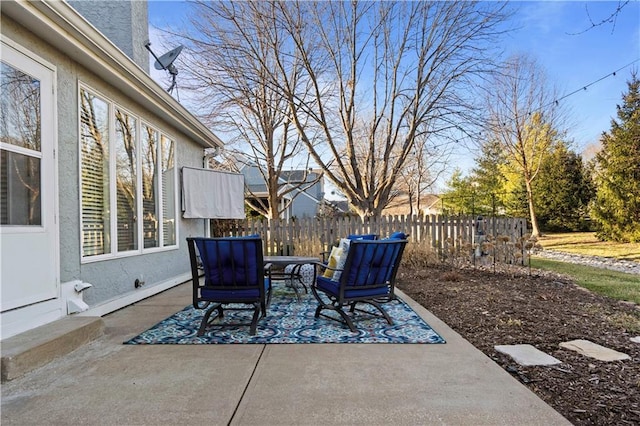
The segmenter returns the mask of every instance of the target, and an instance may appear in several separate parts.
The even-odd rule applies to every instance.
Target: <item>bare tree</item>
[[[267,199],[259,197],[247,186],[247,192],[252,196],[245,199],[249,206],[269,219],[276,218],[300,192],[314,185],[323,175],[309,173],[309,156],[304,154],[302,145],[286,111],[286,102],[272,86],[279,76],[271,72],[285,41],[282,30],[273,25],[273,4],[258,2],[203,2],[195,2],[191,18],[192,28],[180,35],[189,45],[191,55],[186,58],[187,89],[196,95],[196,100],[201,107],[200,114],[203,120],[230,137],[229,158],[246,157],[256,166],[266,186]],[[283,181],[283,172],[292,168],[301,169],[303,176],[295,181]],[[294,70],[288,71],[287,78],[295,83],[297,77]]]
[[[489,117],[487,122],[488,140],[495,141],[500,145],[506,157],[508,168],[524,180],[532,229],[532,236],[539,236],[539,230],[534,202],[532,182],[538,174],[542,161],[559,139],[559,131],[564,119],[561,107],[557,101],[559,95],[546,79],[544,71],[534,60],[526,56],[521,55],[512,57],[506,61],[500,73],[496,73],[488,88],[487,109]]]
[[[597,20],[594,21],[589,10],[589,3],[585,3],[585,12],[589,21],[590,25],[585,29],[577,33],[570,33],[570,35],[577,35],[582,34],[594,28],[605,25],[610,24],[612,27],[612,33],[614,32],[616,27],[617,19],[623,8],[629,4],[630,0],[618,0],[617,5],[608,17]]]
[[[362,216],[379,214],[392,196],[399,174],[411,156],[417,138],[437,138],[458,130],[473,119],[468,95],[474,82],[490,67],[494,37],[500,34],[505,8],[503,4],[467,2],[352,2],[280,2],[281,20],[293,43],[291,54],[278,56],[278,75],[285,76],[284,82],[273,81],[288,102],[291,118],[312,157],[325,171],[326,175],[349,200],[354,209]],[[299,70],[296,82],[286,77],[292,66]]]
[[[284,164],[299,155],[300,142],[304,144],[312,160],[348,199],[360,216],[378,215],[392,196],[398,176],[413,152],[416,138],[439,138],[460,130],[474,119],[471,90],[492,64],[496,37],[503,32],[502,25],[506,17],[506,5],[492,2],[303,2],[250,1],[246,2],[198,2],[192,30],[186,35],[194,52],[190,68],[195,79],[191,84],[207,97],[201,104],[216,123],[226,122],[236,129],[238,137],[250,143],[253,154],[265,167],[270,189]]]
[[[443,141],[438,145],[434,145],[427,137],[416,139],[414,149],[407,159],[403,168],[399,173],[396,182],[396,192],[399,199],[397,203],[403,203],[407,201],[409,205],[408,215],[419,214],[424,206],[421,205],[426,191],[430,190],[436,182],[448,167],[448,160],[451,153],[452,144],[448,141]],[[396,200],[392,196],[387,207],[392,206]]]

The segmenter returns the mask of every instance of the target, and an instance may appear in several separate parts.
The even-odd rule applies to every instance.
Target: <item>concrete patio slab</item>
[[[603,361],[610,361],[625,360],[630,358],[628,355],[597,344],[587,340],[579,339],[571,341],[559,343],[559,347],[572,350],[589,357]]]
[[[528,398],[530,391],[522,386],[512,388],[513,378],[489,359],[472,359],[463,351],[452,350],[448,345],[431,345],[427,351],[423,345],[299,345],[294,351],[283,345],[268,345],[261,362],[231,424],[240,425],[289,424],[304,425],[327,424],[453,424],[457,425],[502,424],[562,424],[562,419]],[[505,385],[512,391],[504,393]],[[278,406],[278,410],[269,409]]]
[[[561,361],[543,352],[531,345],[527,344],[520,344],[516,345],[497,345],[493,347],[498,351],[509,356],[517,363],[524,366],[545,366],[559,364],[562,362]]]
[[[231,424],[244,425],[285,424],[447,424],[458,425],[569,424],[565,419],[538,398],[531,399],[532,393],[491,360],[421,306],[402,294],[400,295],[439,333],[446,339],[447,344],[429,345],[377,345],[357,344],[309,345],[267,345],[261,361]],[[269,407],[279,406],[277,411]]]
[[[190,303],[190,286],[184,285],[103,317],[106,335],[47,365],[3,385],[0,422],[4,425],[74,425],[78,424],[127,425],[167,424],[176,425],[209,424],[261,425],[312,424],[404,424],[507,425],[518,424],[561,425],[570,423],[481,352],[411,299],[404,298],[431,326],[447,340],[446,344],[292,344],[268,345],[126,345],[122,343]]]
[[[89,346],[71,356],[54,363],[17,381],[3,385],[1,425],[48,425],[52,424],[129,425],[228,424],[249,380],[262,348],[254,345],[228,345],[224,347],[204,346],[106,346],[100,342]]]

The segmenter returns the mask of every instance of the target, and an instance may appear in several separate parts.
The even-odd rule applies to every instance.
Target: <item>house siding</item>
[[[84,293],[84,300],[90,307],[135,292],[134,279],[143,277],[147,288],[189,272],[189,259],[185,238],[189,236],[204,235],[204,220],[182,219],[179,210],[178,219],[178,248],[157,252],[86,263],[81,263],[80,232],[79,170],[78,103],[78,81],[82,82],[170,136],[176,143],[178,172],[182,166],[202,167],[203,148],[169,125],[159,116],[149,113],[144,104],[146,99],[135,93],[125,93],[106,84],[93,73],[76,62],[72,58],[53,47],[3,15],[1,22],[2,34],[23,47],[55,65],[57,69],[57,106],[58,152],[57,156],[60,265],[60,283],[79,279],[94,286]]]
[[[316,216],[317,212],[317,203],[309,198],[302,195],[299,196],[293,201],[291,211],[292,216],[297,218],[312,217]]]
[[[307,190],[306,193],[299,194],[293,201],[291,211],[292,216],[300,218],[307,217],[316,217],[319,205],[319,201],[322,198],[318,195],[320,184],[317,184]],[[315,199],[311,197],[316,197]]]
[[[123,51],[126,55],[133,59],[142,69],[149,73],[149,53],[143,45],[148,38],[148,5],[146,1],[122,1],[104,0],[100,1],[88,0],[77,0],[67,2],[96,27],[101,32]]]
[[[246,185],[250,187],[252,190],[260,192],[266,192],[266,188],[265,181],[262,175],[259,170],[256,166],[245,166],[241,171],[245,178]]]

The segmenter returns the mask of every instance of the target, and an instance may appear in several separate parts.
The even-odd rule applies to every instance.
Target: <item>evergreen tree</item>
[[[471,172],[471,179],[474,183],[476,188],[475,209],[477,214],[488,215],[501,212],[499,211],[494,211],[500,203],[506,180],[500,166],[505,164],[504,154],[499,143],[495,140],[484,143],[481,149],[481,155],[474,160],[476,165]]]
[[[577,231],[586,229],[587,208],[592,196],[592,189],[590,179],[583,164],[581,156],[570,150],[565,143],[559,143],[550,154],[543,161],[538,178],[534,183],[535,191],[535,201],[541,228],[547,231]]]
[[[454,215],[465,215],[474,214],[475,206],[475,187],[472,183],[471,178],[463,176],[462,171],[457,168],[453,173],[450,179],[446,182],[447,188],[442,194],[442,198],[444,207],[444,213]]]
[[[601,139],[602,149],[596,156],[595,182],[597,191],[596,198],[592,211],[593,218],[597,221],[600,227],[598,235],[601,239],[623,242],[640,242],[640,83],[634,71],[628,85],[628,92],[622,96],[623,104],[617,106],[617,114],[618,120],[612,118],[610,131],[603,133]]]

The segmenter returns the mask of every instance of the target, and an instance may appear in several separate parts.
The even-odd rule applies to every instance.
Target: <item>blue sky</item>
[[[640,1],[630,1],[617,17],[615,24],[607,23],[590,29],[591,21],[598,22],[609,17],[620,3],[616,1],[595,2],[591,1],[538,1],[534,2],[513,2],[511,6],[517,10],[509,25],[515,29],[504,38],[505,54],[525,52],[535,57],[545,69],[551,82],[557,86],[561,94],[568,94],[593,82],[636,60],[634,65],[619,71],[616,76],[611,76],[561,101],[569,109],[571,126],[568,130],[568,138],[577,152],[582,152],[588,145],[597,143],[602,132],[609,130],[611,118],[616,116],[616,105],[621,103],[621,94],[626,91],[632,68],[640,72]],[[183,2],[167,1],[149,1],[149,17],[152,47],[156,47],[157,30],[169,26],[181,26],[189,6]],[[451,160],[466,169],[471,164],[469,151],[461,151]],[[161,83],[166,86],[166,79]]]
[[[591,26],[589,16],[596,22],[608,18],[617,6],[619,2],[586,2],[582,1],[564,2],[547,1],[543,2],[519,2],[514,5],[520,9],[514,18],[514,24],[520,28],[507,37],[505,48],[510,51],[523,51],[534,55],[547,71],[550,80],[554,82],[563,94],[570,93],[587,85],[640,58],[640,3],[636,1],[625,5],[614,24],[606,24],[586,30]],[[611,76],[563,100],[572,111],[574,126],[569,133],[573,138],[578,148],[597,141],[601,133],[609,129],[611,119],[616,113],[615,106],[621,102],[621,94],[627,90],[626,82],[630,77],[632,66],[617,73],[615,77]],[[634,66],[640,72],[640,60]]]

